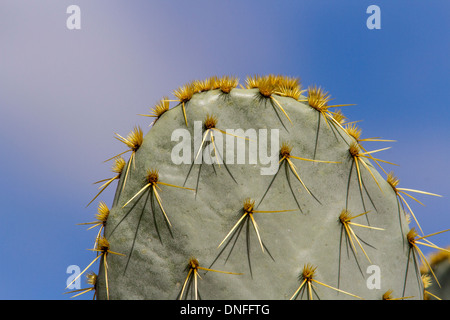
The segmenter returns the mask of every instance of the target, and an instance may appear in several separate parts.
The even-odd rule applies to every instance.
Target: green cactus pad
[[[182,98],[170,108],[161,108],[152,115],[156,118],[138,148],[133,148],[133,162],[127,164],[117,180],[117,191],[104,228],[104,234],[112,251],[125,255],[110,254],[102,256],[96,286],[99,299],[321,299],[382,299],[384,293],[392,289],[394,295],[423,299],[423,290],[417,256],[407,241],[409,227],[404,210],[395,191],[372,156],[370,142],[356,140],[345,128],[349,128],[328,104],[329,97],[322,92],[321,109],[311,100],[312,90],[302,91],[297,79],[275,76],[249,78],[245,89],[230,78],[221,81],[217,78],[191,83]],[[310,278],[304,276],[307,264],[313,271]],[[234,143],[234,153],[228,148]],[[224,133],[233,128],[232,134]]]

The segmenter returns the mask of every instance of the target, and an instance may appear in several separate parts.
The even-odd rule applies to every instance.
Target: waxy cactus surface
[[[303,88],[297,78],[271,75],[248,77],[243,83],[233,77],[212,77],[203,81],[193,81],[173,92],[174,98],[164,97],[148,115],[151,125],[146,134],[137,126],[128,136],[116,134],[123,152],[112,158],[114,175],[100,189],[117,187],[115,198],[107,209],[102,201],[96,226],[103,229],[93,233],[96,263],[85,269],[99,267],[95,288],[98,299],[373,299],[394,298],[423,299],[424,289],[419,268],[423,255],[420,250],[421,242],[429,243],[429,235],[424,235],[413,212],[410,195],[424,192],[398,187],[399,180],[383,168],[395,165],[382,158],[384,146],[389,140],[362,138],[360,127],[344,118],[341,108],[356,108],[350,104],[332,105],[332,96],[320,87]]]

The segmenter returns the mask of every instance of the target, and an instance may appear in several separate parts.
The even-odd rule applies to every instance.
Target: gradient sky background
[[[354,103],[358,105],[343,110],[350,120],[362,120],[363,137],[379,136],[398,141],[394,143],[372,143],[372,149],[393,146],[379,157],[397,163],[400,167],[390,167],[400,179],[400,186],[438,193],[445,197],[418,196],[427,207],[410,201],[425,234],[450,228],[450,172],[448,164],[450,153],[450,110],[448,98],[450,91],[450,2],[446,0],[383,0],[228,1],[64,0],[0,0],[0,135],[1,139],[0,234],[0,299],[70,299],[64,293],[68,266],[74,264],[83,269],[94,257],[90,250],[95,232],[75,224],[94,220],[97,203],[85,208],[97,191],[94,181],[111,177],[110,164],[102,161],[126,149],[114,137],[114,132],[126,136],[136,123],[147,130],[149,119],[136,115],[147,112],[160,99],[188,81],[216,75],[235,75],[244,80],[246,75],[274,73],[300,77],[304,86],[315,84],[323,86],[335,99],[335,103]],[[81,9],[81,30],[68,30],[66,7],[76,3]],[[381,8],[381,30],[368,30],[366,8],[373,3]],[[450,232],[429,239],[440,246],[450,245]],[[102,193],[101,200],[111,204],[113,189]],[[89,299],[93,296],[87,293],[82,299]]]

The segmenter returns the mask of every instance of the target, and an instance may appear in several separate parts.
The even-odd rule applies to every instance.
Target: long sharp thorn
[[[123,208],[127,205],[135,198],[146,189],[152,184],[149,183],[140,190],[129,200],[124,204],[122,208]]]
[[[171,228],[172,226],[168,217],[161,203],[161,200],[159,195],[156,189],[155,185],[153,185],[153,190],[156,197],[158,203],[164,215],[164,216],[168,223]]]
[[[277,100],[271,96],[272,99],[277,105],[284,114],[287,117],[291,124],[292,124],[292,121],[291,120],[283,108]]]
[[[186,112],[185,108],[185,104],[186,103],[182,102],[182,108],[185,122],[186,126],[188,126]]]
[[[252,221],[253,226],[257,234],[258,239],[262,250],[264,253],[264,249],[260,235],[257,224],[253,216],[253,214],[250,214],[250,217]]]
[[[230,231],[218,246],[218,248],[221,246],[230,235],[237,227],[247,215],[249,213],[244,213],[240,219],[238,221],[233,227]]]

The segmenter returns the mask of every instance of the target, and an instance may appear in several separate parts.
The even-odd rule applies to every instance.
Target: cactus
[[[446,246],[445,250],[436,250],[431,253],[426,261],[426,263],[421,266],[422,277],[424,284],[424,298],[427,300],[449,300],[450,298],[450,246]]]
[[[314,85],[304,90],[298,78],[273,75],[248,77],[243,85],[234,77],[212,77],[202,81],[193,81],[172,92],[176,99],[163,98],[147,116],[154,118],[146,136],[138,126],[126,137],[115,135],[128,149],[114,157],[114,177],[100,181],[105,183],[92,201],[117,180],[116,194],[109,210],[101,201],[95,225],[101,227],[94,242],[95,259],[83,272],[87,271],[96,261],[101,261],[95,286],[98,299],[384,299],[423,298],[424,289],[418,265],[423,256],[419,246],[431,236],[419,236],[414,227],[410,228],[408,217],[413,215],[416,225],[421,229],[403,194],[419,201],[406,192],[415,192],[439,195],[416,190],[398,188],[398,179],[385,171],[382,165],[396,165],[373,155],[388,148],[367,151],[365,143],[392,141],[376,138],[361,138],[361,129],[353,122],[348,122],[340,108],[351,104],[330,105],[331,94]],[[128,152],[132,153],[127,162],[121,156]]]

